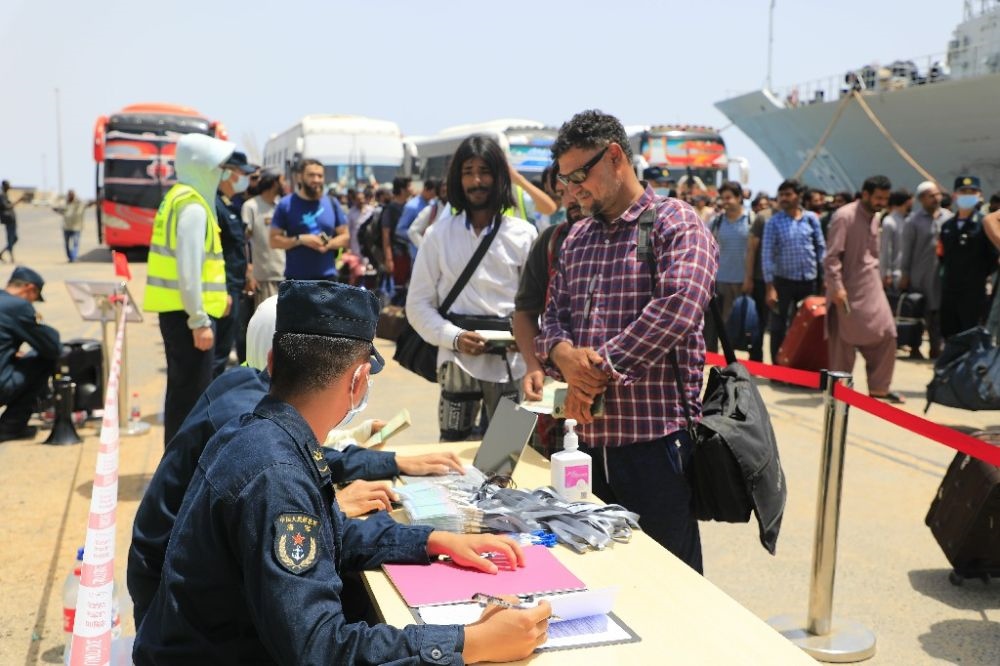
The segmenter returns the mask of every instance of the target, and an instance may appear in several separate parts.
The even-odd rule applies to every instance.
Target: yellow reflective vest
[[[534,220],[529,218],[525,197],[525,192],[521,186],[515,184],[513,187],[515,199],[515,203],[514,207],[504,210],[502,214],[508,216],[521,218],[534,224]]]
[[[220,232],[215,213],[202,196],[191,186],[176,183],[168,192],[161,203],[155,217],[147,266],[148,277],[145,291],[144,310],[151,312],[171,312],[184,310],[179,282],[176,257],[178,220],[180,211],[185,205],[199,205],[204,208],[207,218],[204,252],[201,275],[202,302],[205,313],[218,319],[225,312],[227,297],[225,271]]]

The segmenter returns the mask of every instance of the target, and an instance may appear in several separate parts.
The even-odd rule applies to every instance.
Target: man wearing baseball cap
[[[986,283],[989,275],[997,268],[997,252],[983,229],[982,195],[979,177],[970,175],[957,177],[954,186],[957,214],[942,225],[940,233],[939,258],[941,269],[941,304],[940,311],[941,333],[945,339],[981,324],[986,314]]]
[[[46,386],[61,352],[59,333],[53,328],[41,323],[41,317],[33,307],[33,302],[43,302],[42,292],[44,281],[40,274],[28,267],[18,266],[13,271],[5,290],[0,293],[0,404],[7,406],[0,418],[0,441],[33,438],[37,429],[26,424],[37,407],[37,401]],[[27,343],[35,352],[18,357],[17,355],[23,343]]]
[[[225,269],[226,290],[231,306],[228,312],[216,321],[215,342],[213,368],[213,377],[218,377],[225,369],[240,326],[240,307],[245,291],[248,264],[246,226],[241,215],[242,200],[237,200],[246,192],[250,182],[250,175],[258,171],[258,167],[249,163],[245,153],[235,150],[222,166],[223,170],[215,201],[215,210],[219,225]],[[241,354],[239,360],[243,361],[246,354]]]
[[[341,601],[343,572],[378,567],[386,561],[424,563],[447,554],[455,565],[496,574],[497,566],[481,553],[500,552],[512,568],[524,564],[520,547],[507,537],[445,533],[426,527],[400,525],[381,512],[365,520],[348,519],[338,510],[331,470],[319,443],[334,426],[345,424],[366,406],[372,375],[382,369],[383,360],[372,344],[381,304],[372,292],[327,281],[286,281],[281,284],[277,305],[277,326],[268,366],[271,377],[269,393],[252,412],[224,426],[207,444],[172,530],[158,590],[135,639],[133,657],[135,664],[237,663],[428,663],[441,664],[515,660],[527,657],[545,639],[551,607],[544,601],[536,608],[489,611],[474,625],[392,627],[346,622]]]

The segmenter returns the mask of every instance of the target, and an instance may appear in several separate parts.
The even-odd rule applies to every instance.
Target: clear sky
[[[91,146],[94,120],[131,103],[157,101],[189,105],[226,124],[236,143],[263,142],[307,113],[353,113],[397,121],[405,134],[430,134],[450,125],[507,117],[527,118],[557,125],[584,108],[602,108],[629,124],[690,123],[724,127],[728,122],[712,105],[727,96],[761,87],[766,77],[768,0],[575,0],[453,0],[393,0],[285,2],[68,0],[0,0],[0,61],[5,64],[0,112],[0,176],[16,184],[57,187],[55,87],[61,90],[65,185],[92,197],[94,174]],[[773,81],[778,87],[843,73],[853,67],[944,52],[952,30],[961,18],[962,0],[926,0],[934,9],[916,10],[912,0],[776,0]],[[734,127],[723,131],[731,155],[750,159],[752,188],[773,191],[780,177],[764,155]]]

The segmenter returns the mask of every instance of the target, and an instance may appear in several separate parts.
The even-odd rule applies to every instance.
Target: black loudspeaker
[[[102,342],[92,339],[74,339],[63,342],[63,349],[58,366],[68,373],[76,385],[75,397],[73,411],[85,410],[89,413],[103,409],[105,373],[103,366]]]
[[[51,445],[57,445],[76,444],[82,442],[74,427],[72,418],[74,395],[74,382],[67,376],[57,376],[53,381],[53,388],[54,394],[53,398],[55,417],[51,433],[44,443]]]

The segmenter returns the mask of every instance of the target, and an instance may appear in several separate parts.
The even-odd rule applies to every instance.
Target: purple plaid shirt
[[[541,334],[536,339],[536,352],[545,360],[553,346],[565,340],[577,347],[592,347],[606,359],[603,368],[612,378],[605,395],[606,416],[578,429],[582,441],[591,446],[618,446],[658,439],[687,426],[683,409],[667,352],[675,348],[694,420],[699,420],[705,348],[702,334],[704,311],[713,292],[718,263],[718,248],[711,234],[693,208],[680,200],[658,197],[648,186],[643,195],[617,219],[609,223],[590,218],[574,225],[562,249],[558,269],[551,284],[549,301],[543,317]],[[656,219],[651,235],[660,280],[653,290],[648,266],[637,259],[638,216],[649,206],[655,207]]]

